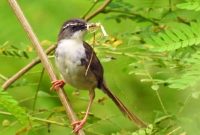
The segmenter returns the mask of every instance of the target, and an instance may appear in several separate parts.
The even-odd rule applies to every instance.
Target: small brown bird
[[[121,111],[123,113],[130,119],[135,122],[138,126],[142,127],[146,127],[146,124],[135,115],[129,111],[123,103],[110,91],[106,85],[103,75],[103,68],[100,62],[91,46],[83,40],[83,36],[90,27],[94,27],[94,25],[83,20],[79,19],[71,19],[73,20],[66,21],[61,28],[58,39],[57,47],[55,53],[55,58],[56,64],[64,80],[58,80],[53,83],[53,89],[57,89],[64,86],[65,82],[71,85],[76,88],[85,90],[89,90],[89,96],[90,98],[86,113],[83,119],[72,124],[74,128],[74,132],[78,132],[82,128],[86,121],[89,113],[90,108],[95,96],[95,88],[101,89],[105,93],[108,95]]]

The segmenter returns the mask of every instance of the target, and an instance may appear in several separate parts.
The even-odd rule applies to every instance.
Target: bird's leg
[[[86,113],[83,119],[79,121],[76,121],[72,123],[73,128],[74,130],[72,131],[76,133],[81,129],[82,129],[83,126],[86,122],[90,109],[95,96],[95,94],[94,89],[93,89],[89,91],[89,97],[90,97],[88,106],[86,112]]]
[[[59,90],[59,88],[62,88],[65,84],[64,80],[57,80],[52,82],[51,81],[52,85],[51,89]]]

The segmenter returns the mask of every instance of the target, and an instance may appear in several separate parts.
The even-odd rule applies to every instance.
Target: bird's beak
[[[99,24],[98,26],[97,23],[87,23],[87,27],[86,25],[87,29],[88,30],[99,28]]]
[[[102,24],[100,23],[87,23],[87,27],[86,25],[88,31],[89,30],[94,30],[94,31],[100,28],[104,36],[108,36],[108,35],[105,30]]]

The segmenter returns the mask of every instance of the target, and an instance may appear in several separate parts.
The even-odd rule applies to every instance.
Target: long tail
[[[131,120],[139,127],[147,127],[147,124],[146,124],[137,116],[129,111],[127,107],[121,102],[119,98],[118,98],[114,95],[113,94],[105,84],[103,83],[102,87],[100,88],[104,91],[103,92],[107,94],[117,106],[121,111],[121,112],[125,115]]]

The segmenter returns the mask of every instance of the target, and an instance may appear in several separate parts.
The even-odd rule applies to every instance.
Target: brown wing
[[[81,60],[82,64],[86,65],[86,67],[87,69],[89,64],[89,68],[89,69],[95,76],[98,82],[97,87],[100,88],[101,88],[103,81],[103,68],[99,60],[96,55],[96,54],[92,48],[88,43],[84,42],[83,44],[86,52],[86,58],[88,59],[84,60],[85,59]],[[90,66],[89,63],[90,61],[91,61]],[[92,56],[92,60],[91,58]]]

